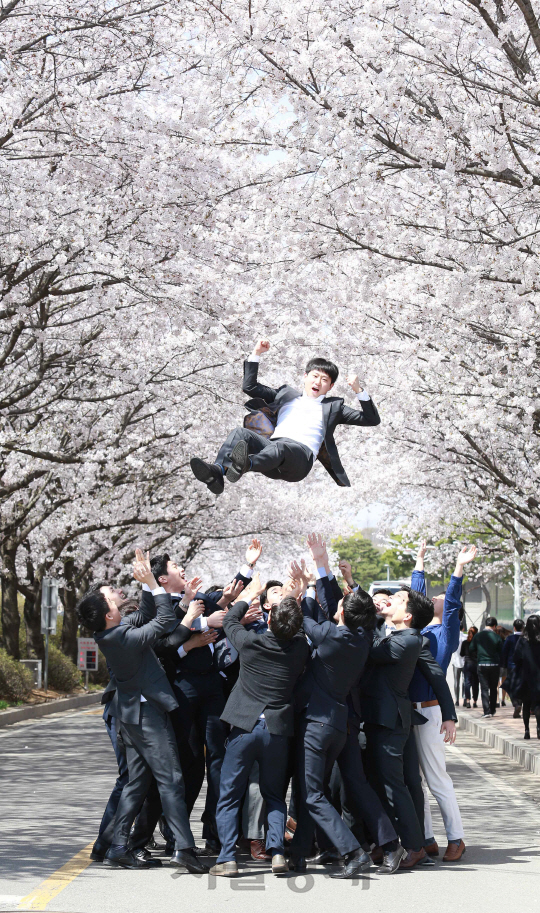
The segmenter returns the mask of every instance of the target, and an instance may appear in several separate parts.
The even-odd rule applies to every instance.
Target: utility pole
[[[519,554],[516,548],[514,556],[514,600],[513,615],[514,619],[520,619],[522,618],[521,569],[521,563]]]
[[[514,619],[522,619],[522,591],[521,568],[521,562],[519,553],[517,547],[514,545],[514,600],[513,615]],[[516,520],[515,526],[516,534],[519,535],[519,524]]]

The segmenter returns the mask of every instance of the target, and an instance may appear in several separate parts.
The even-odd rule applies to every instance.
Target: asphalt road
[[[488,913],[508,907],[526,911],[537,908],[540,891],[540,777],[527,772],[463,732],[458,734],[457,746],[448,752],[450,771],[456,785],[466,831],[467,851],[463,861],[453,866],[437,862],[435,867],[381,878],[374,873],[352,882],[332,881],[324,868],[314,868],[305,876],[275,878],[267,869],[243,867],[239,880],[216,879],[208,876],[177,876],[169,869],[135,872],[112,870],[96,864],[85,867],[69,861],[92,842],[115,775],[115,759],[98,709],[60,714],[33,722],[21,723],[0,732],[0,783],[2,800],[0,870],[0,911],[40,909],[70,913],[144,913],[155,910],[164,913],[185,909],[192,913],[207,913],[230,903],[238,913],[294,907],[301,911],[334,911],[347,904],[360,903],[377,912],[396,907],[403,913],[454,913],[458,907],[473,913]],[[193,814],[195,840],[201,841],[200,804]],[[434,813],[436,835],[444,846],[442,822],[437,809]],[[68,864],[58,882],[57,870]]]

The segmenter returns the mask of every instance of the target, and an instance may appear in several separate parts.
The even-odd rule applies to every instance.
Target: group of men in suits
[[[246,563],[230,584],[201,592],[201,578],[186,579],[185,573],[167,554],[150,559],[137,550],[133,576],[144,587],[139,608],[127,612],[124,593],[105,584],[96,585],[78,606],[80,625],[93,632],[112,674],[104,696],[104,716],[119,762],[119,776],[106,810],[92,857],[114,867],[149,868],[162,864],[150,851],[157,821],[167,842],[171,863],[178,872],[199,874],[208,871],[190,830],[190,817],[206,773],[207,791],[203,820],[204,854],[218,856],[209,873],[226,877],[238,876],[237,851],[243,830],[253,861],[269,865],[275,875],[305,872],[308,864],[336,864],[332,877],[351,878],[377,864],[380,875],[431,863],[438,848],[426,831],[421,769],[433,790],[417,746],[416,730],[426,724],[423,701],[411,703],[410,685],[419,676],[434,697],[425,705],[438,708],[441,726],[428,737],[442,745],[455,739],[455,709],[442,667],[435,661],[433,645],[421,633],[436,625],[434,602],[418,590],[405,587],[396,593],[370,596],[352,582],[342,591],[331,572],[323,539],[314,533],[308,537],[314,568],[292,561],[284,584],[275,579],[262,584],[255,570],[262,543],[253,539],[246,552]],[[445,860],[456,861],[466,849],[462,838],[450,836]]]

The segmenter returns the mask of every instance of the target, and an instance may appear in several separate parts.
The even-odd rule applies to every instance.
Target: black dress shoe
[[[109,848],[109,844],[104,843],[98,838],[95,842],[92,849],[90,856],[92,860],[102,863]]]
[[[345,864],[339,871],[331,874],[329,877],[339,879],[354,878],[363,871],[367,871],[371,865],[371,859],[367,853],[360,848],[344,857]]]
[[[513,718],[516,719],[520,718],[521,714],[521,708],[519,707],[515,707],[513,713]]]
[[[144,848],[141,848],[132,850],[133,855],[141,861],[145,861],[149,863],[151,867],[157,868],[162,866],[161,860],[153,857],[150,852]]]
[[[307,864],[320,865],[330,865],[342,862],[342,856],[335,850],[324,850],[326,851],[321,851],[313,857],[307,859]]]
[[[402,860],[406,855],[406,850],[400,846],[396,850],[389,852],[385,852],[382,864],[377,869],[377,874],[394,874],[398,869]]]
[[[208,867],[202,863],[200,859],[196,855],[193,850],[189,849],[175,850],[170,860],[170,865],[176,868],[178,873],[205,874],[209,871]]]
[[[305,874],[307,870],[307,865],[305,857],[299,857],[295,859],[290,857],[289,861],[289,870],[295,872],[299,874]]]
[[[214,464],[208,463],[199,458],[195,457],[190,460],[190,467],[195,477],[200,481],[206,484],[210,492],[216,495],[221,494],[224,490],[224,485],[223,474],[220,468]]]
[[[147,869],[154,868],[153,860],[140,859],[133,851],[124,847],[116,848],[111,847],[108,851],[103,861],[104,865],[112,867],[119,867],[129,869]]]
[[[231,464],[225,473],[229,482],[237,482],[243,474],[248,470],[250,462],[248,446],[246,441],[240,441],[235,446],[232,451],[230,456]]]
[[[221,851],[221,847],[220,843],[216,840],[211,838],[207,838],[205,842],[205,855],[214,856],[219,856]]]

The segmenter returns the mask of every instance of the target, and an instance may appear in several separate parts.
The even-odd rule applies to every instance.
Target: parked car
[[[411,581],[411,577],[395,580],[381,580],[372,582],[368,591],[369,595],[373,595],[377,590],[384,589],[390,590],[393,594],[398,591],[405,585],[410,587]]]

